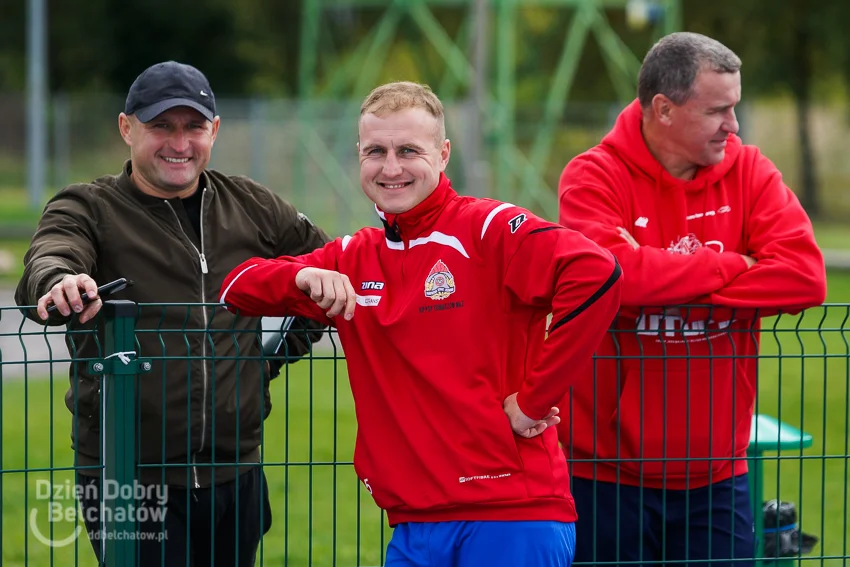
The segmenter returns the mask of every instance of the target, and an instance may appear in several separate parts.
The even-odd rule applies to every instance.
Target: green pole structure
[[[104,465],[104,474],[100,497],[103,506],[105,553],[104,559],[107,564],[125,567],[137,567],[136,516],[132,511],[139,511],[135,497],[136,469],[136,377],[138,373],[151,371],[151,361],[137,359],[135,333],[137,306],[134,302],[123,300],[112,300],[104,302],[103,309],[105,324],[104,360],[89,362],[89,370],[95,374],[103,374],[102,434],[103,438],[102,460]]]
[[[313,120],[310,110],[316,75],[320,19],[322,11],[322,0],[306,0],[303,7],[299,57],[297,128],[298,133],[296,144],[292,187],[298,202],[303,202],[303,198],[307,192],[308,175],[306,166],[308,151],[305,141],[305,129],[310,128]]]
[[[556,129],[561,120],[581,57],[593,14],[593,8],[585,5],[578,7],[573,14],[571,26],[566,34],[566,38],[560,60],[545,103],[543,118],[531,150],[530,160],[526,168],[523,187],[528,191],[536,185],[534,178],[545,166],[551,150]]]
[[[628,48],[607,18],[606,11],[628,10],[635,0],[482,0],[453,0],[304,0],[301,46],[300,93],[304,107],[320,99],[359,102],[380,77],[397,36],[415,31],[443,61],[441,76],[426,77],[428,84],[451,87],[437,93],[446,103],[470,101],[470,89],[485,89],[475,93],[483,120],[473,122],[482,143],[475,158],[492,166],[489,187],[476,188],[476,193],[551,213],[556,204],[556,189],[546,178],[558,132],[583,53],[591,40],[597,43],[619,103],[627,103],[635,94],[640,58]],[[563,50],[546,92],[540,124],[525,125],[533,136],[518,139],[517,74],[516,65],[523,10],[530,8],[552,8],[569,10],[573,16],[570,31],[564,33]],[[321,22],[340,8],[380,10],[375,27],[356,44],[342,48],[338,41],[336,63],[317,69],[317,54],[326,47]],[[300,144],[307,151],[295,166],[302,171],[307,157],[323,160],[320,173],[328,178],[326,183],[336,191],[351,185],[345,153],[351,140],[333,131],[333,139]],[[469,36],[476,33],[475,20],[469,16],[456,34],[449,34],[432,11],[436,8],[466,7],[471,14],[492,11],[494,26],[487,28],[481,43],[471,50]],[[658,16],[648,30],[653,42],[661,34],[681,28],[681,0],[654,0],[652,13]],[[310,128],[315,118],[305,111],[299,115],[309,137],[324,135]],[[332,148],[330,155],[314,155],[320,148]],[[486,60],[486,70],[476,69],[475,64]],[[295,184],[302,187],[306,180],[301,174]]]
[[[666,0],[664,3],[664,16],[661,21],[663,22],[663,34],[665,35],[679,31],[682,29],[682,10],[680,0]]]
[[[516,37],[515,27],[516,9],[516,0],[500,0],[497,12],[497,25],[496,60],[495,64],[497,76],[496,83],[497,94],[495,98],[497,102],[496,117],[496,130],[495,198],[504,201],[511,201],[510,189],[514,184],[512,163],[515,149],[515,79]]]

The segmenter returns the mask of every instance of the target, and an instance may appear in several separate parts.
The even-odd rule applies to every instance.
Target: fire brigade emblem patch
[[[456,291],[454,277],[446,265],[442,260],[439,260],[431,269],[425,283],[425,287],[424,291],[425,295],[433,300],[440,300],[445,299]]]

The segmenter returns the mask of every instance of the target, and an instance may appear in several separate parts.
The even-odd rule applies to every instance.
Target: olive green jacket
[[[139,304],[136,324],[137,356],[153,359],[152,372],[138,375],[136,412],[140,469],[137,476],[141,482],[203,487],[231,480],[239,469],[227,463],[258,463],[262,422],[271,410],[269,376],[260,352],[259,318],[239,317],[216,305],[224,277],[237,265],[252,256],[269,257],[304,254],[324,245],[329,238],[306,217],[269,190],[246,177],[225,175],[214,170],[205,170],[198,185],[202,192],[201,234],[197,236],[179,199],[165,200],[142,193],[131,180],[131,163],[127,161],[121,174],[67,187],[48,202],[25,258],[25,271],[15,293],[18,306],[31,306],[66,274],[88,273],[100,285],[122,277],[135,281],[135,285],[106,299],[127,299]],[[81,325],[75,316],[68,319],[55,314],[47,324],[68,324],[66,340],[72,359],[66,404],[74,416],[72,439],[79,466],[100,465],[100,376],[89,373],[85,359],[103,358],[103,317]],[[296,320],[285,340],[289,357],[307,354],[310,343],[320,338],[323,327],[311,321]],[[166,304],[207,303],[206,308]],[[28,317],[42,324],[34,310],[26,310]]]

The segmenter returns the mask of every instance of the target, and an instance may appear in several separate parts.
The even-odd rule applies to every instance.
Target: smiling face
[[[734,108],[741,100],[741,82],[740,73],[721,73],[703,69],[697,75],[694,82],[692,95],[681,105],[675,105],[667,99],[668,104],[658,104],[661,121],[666,127],[667,147],[673,149],[680,167],[684,169],[709,166],[723,162],[728,136],[737,133],[739,127]]]
[[[440,125],[436,118],[423,108],[415,107],[390,112],[381,116],[371,113],[364,114],[360,119],[358,148],[361,186],[365,194],[384,212],[396,214],[408,211],[426,199],[438,185],[441,173],[446,169],[450,155],[450,142],[446,139],[439,139]]]
[[[147,123],[143,123],[133,116],[128,116],[123,113],[119,116],[119,127],[121,134],[131,151],[133,181],[145,193],[164,198],[188,196],[194,192],[201,174],[208,164],[220,122],[219,116],[210,122],[194,109],[186,107],[175,107],[158,115]]]

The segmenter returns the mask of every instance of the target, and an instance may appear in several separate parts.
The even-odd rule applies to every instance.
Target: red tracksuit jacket
[[[457,196],[444,175],[434,193],[411,211],[398,215],[382,214],[385,229],[365,228],[305,256],[249,260],[233,270],[223,283],[221,301],[248,315],[300,314],[336,326],[346,357],[358,423],[353,467],[380,507],[387,510],[389,523],[462,520],[576,520],[575,508],[568,489],[568,470],[553,427],[531,440],[514,435],[502,407],[504,398],[518,390],[518,405],[530,417],[541,419],[565,394],[578,372],[591,364],[591,356],[613,320],[619,305],[619,267],[611,254],[579,234],[543,220],[518,207],[490,200]],[[327,319],[323,310],[293,284],[296,273],[306,265],[346,273],[359,295],[353,320]],[[545,340],[546,320],[551,311],[553,323]]]
[[[636,100],[621,113],[614,127],[601,144],[569,162],[560,179],[560,223],[585,235],[614,253],[623,269],[622,307],[614,333],[609,333],[600,347],[596,370],[576,382],[571,400],[562,401],[561,439],[568,454],[576,460],[573,473],[580,477],[645,486],[681,489],[702,486],[746,472],[746,461],[729,459],[746,457],[756,390],[758,322],[753,307],[761,316],[819,305],[825,298],[825,268],[808,217],[774,165],[753,146],[743,146],[739,137],[730,135],[723,163],[700,169],[692,181],[673,179],[650,153],[641,135],[641,109]],[[680,316],[664,316],[655,306],[686,304],[715,304],[735,309],[693,309]],[[617,234],[617,227],[625,227],[641,245],[636,251]],[[749,270],[740,254],[753,256],[758,262]],[[618,470],[612,459],[624,459]],[[587,459],[603,459],[596,466]]]

